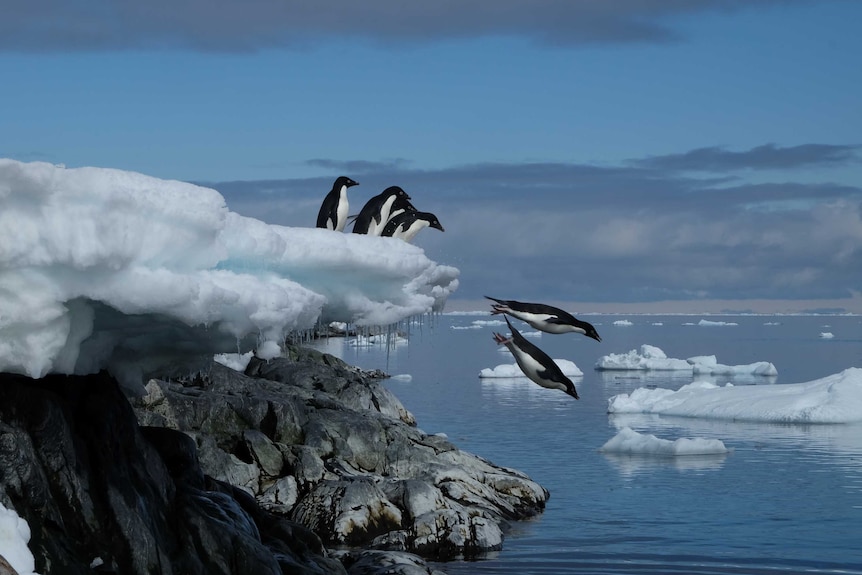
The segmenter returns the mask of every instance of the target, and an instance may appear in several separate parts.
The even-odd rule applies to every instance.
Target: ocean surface
[[[525,379],[479,379],[480,370],[515,361],[509,352],[492,342],[493,331],[506,332],[506,325],[475,325],[496,318],[486,315],[443,314],[404,326],[408,343],[355,346],[346,338],[323,339],[316,346],[360,367],[381,369],[394,376],[385,384],[417,418],[419,427],[429,433],[445,433],[458,448],[522,471],[551,491],[545,512],[532,520],[513,523],[501,550],[473,562],[457,561],[436,565],[450,574],[502,573],[535,574],[673,574],[862,573],[862,424],[811,425],[757,423],[643,415],[608,415],[608,398],[643,387],[676,389],[692,381],[692,375],[663,372],[597,372],[593,366],[601,355],[627,352],[646,344],[659,347],[672,359],[715,354],[719,363],[736,366],[765,360],[775,365],[779,375],[770,378],[715,376],[717,384],[776,385],[809,381],[862,365],[862,316],[792,316],[584,315],[579,317],[594,324],[604,341],[598,342],[576,334],[542,336],[531,340],[554,358],[572,360],[585,374],[573,379],[582,400],[539,387]],[[625,426],[664,439],[695,438],[720,439],[732,452],[723,455],[666,457],[605,455],[598,449]],[[527,324],[512,322],[522,333],[533,331]],[[698,325],[703,318],[719,325]]]

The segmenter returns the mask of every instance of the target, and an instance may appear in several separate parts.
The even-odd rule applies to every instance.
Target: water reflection
[[[667,456],[624,454],[601,452],[605,458],[620,474],[623,478],[630,479],[640,474],[647,473],[663,468],[672,468],[681,472],[716,470],[721,468],[728,454],[726,453],[705,455]]]
[[[554,409],[563,409],[573,402],[578,401],[560,391],[542,388],[525,376],[516,377],[480,378],[481,394],[484,401],[493,401],[494,403],[513,406],[539,405]],[[576,388],[583,382],[583,376],[570,377]]]
[[[725,420],[668,416],[653,414],[608,414],[608,421],[618,430],[627,426],[642,433],[651,433],[662,436],[716,438],[721,440],[730,447],[734,443],[779,449],[802,449],[853,456],[862,471],[862,424],[785,424],[761,422],[745,422]]]

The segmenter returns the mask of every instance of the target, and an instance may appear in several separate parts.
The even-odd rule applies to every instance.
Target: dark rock
[[[215,363],[190,386],[188,382],[150,381],[146,387],[148,394],[135,403],[140,422],[151,425],[164,425],[185,431],[196,439],[204,473],[246,489],[263,507],[308,526],[326,543],[413,552],[432,558],[472,557],[500,548],[507,523],[541,512],[549,493],[520,472],[498,466],[460,450],[443,437],[426,434],[417,428],[413,417],[375,376],[362,372],[331,356],[289,347],[285,357],[268,361],[254,360],[242,374]]]
[[[36,560],[36,570],[44,575],[92,573],[91,563],[101,564],[100,571],[127,574],[218,574],[345,573],[339,561],[326,556],[319,538],[307,529],[262,510],[250,494],[205,476],[198,464],[195,443],[189,436],[169,429],[139,428],[129,403],[114,380],[104,373],[90,377],[52,376],[39,380],[8,374],[0,374],[0,500],[26,520],[31,528],[30,548]]]
[[[428,558],[474,557],[500,548],[507,523],[542,512],[549,493],[523,474],[461,451],[443,437],[422,433],[412,416],[380,382],[380,374],[362,372],[331,356],[290,347],[286,357],[264,362],[254,359],[244,375],[214,363],[196,376],[176,381],[149,380],[145,394],[127,400],[115,380],[105,373],[87,377],[49,376],[40,380],[0,373],[0,503],[17,511],[31,526],[30,546],[38,572],[77,575],[94,571],[127,574],[237,575],[293,573],[307,575],[342,573],[422,575],[436,574],[414,552]],[[328,543],[340,548],[337,560],[325,547]]]

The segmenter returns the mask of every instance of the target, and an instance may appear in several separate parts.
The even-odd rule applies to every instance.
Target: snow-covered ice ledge
[[[317,322],[343,321],[358,325],[387,325],[415,315],[441,310],[448,296],[458,287],[458,269],[431,261],[421,248],[396,239],[272,225],[231,212],[219,192],[183,182],[163,180],[132,172],[91,167],[71,169],[40,162],[26,163],[0,158],[0,370],[42,378],[46,373],[87,374],[106,368],[127,383],[139,382],[146,372],[198,354],[207,360],[215,353],[237,351],[238,341],[248,336],[260,342],[281,340],[287,333],[312,327]]]

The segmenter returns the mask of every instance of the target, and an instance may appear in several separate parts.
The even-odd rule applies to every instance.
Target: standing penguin
[[[498,344],[505,345],[513,355],[517,363],[526,376],[540,386],[550,389],[558,389],[575,398],[580,399],[573,383],[569,378],[565,376],[557,364],[544,352],[520,334],[509,322],[508,317],[504,316],[512,337],[507,338],[501,334],[494,332],[494,339]]]
[[[409,243],[417,233],[424,228],[429,227],[444,231],[444,229],[435,215],[429,212],[411,211],[406,211],[391,218],[386,225],[381,235],[399,238]]]
[[[347,196],[347,189],[352,186],[358,185],[359,183],[346,176],[340,176],[335,181],[331,190],[326,196],[323,201],[318,215],[316,227],[337,231],[343,231],[347,220],[349,208],[349,204]]]
[[[379,236],[392,215],[403,212],[409,209],[415,209],[410,202],[410,197],[400,186],[390,186],[382,192],[368,200],[354,221],[353,233],[373,235]]]

